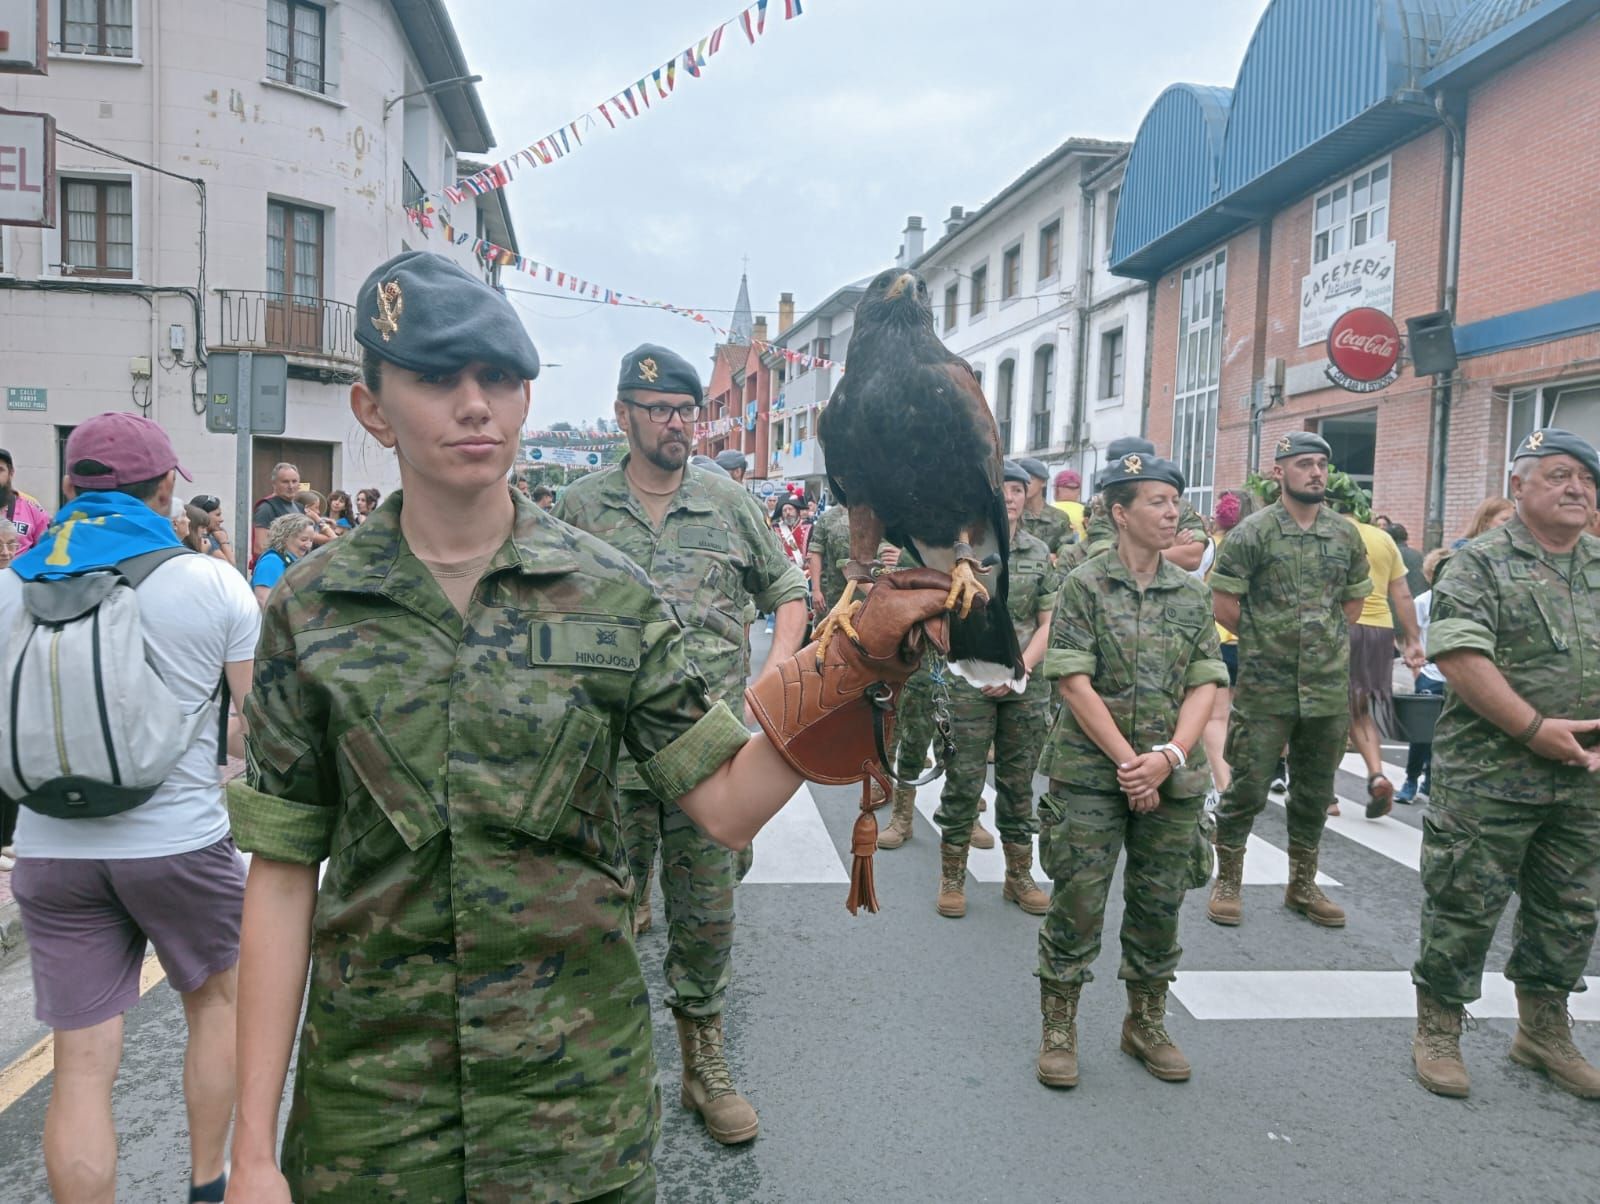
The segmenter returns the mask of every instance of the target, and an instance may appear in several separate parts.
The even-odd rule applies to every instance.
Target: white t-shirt
[[[216,694],[224,663],[253,660],[260,627],[260,608],[242,575],[225,563],[199,554],[177,557],[161,565],[136,589],[149,657],[178,702],[190,710]],[[14,846],[19,856],[70,859],[126,859],[168,856],[206,847],[228,835],[230,828],[217,765],[220,696],[212,702],[193,746],[184,754],[165,783],[145,802],[120,814],[103,818],[57,819],[20,807]],[[22,604],[22,580],[13,571],[0,572],[0,631],[9,630]]]
[[[1431,589],[1414,598],[1414,604],[1419,630],[1419,639],[1425,648],[1431,615]],[[1443,683],[1445,679],[1442,673],[1430,659],[1425,663],[1420,675],[1433,681]]]

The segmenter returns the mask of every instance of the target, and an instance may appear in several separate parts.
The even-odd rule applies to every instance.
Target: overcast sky
[[[892,263],[908,214],[921,214],[933,234],[953,204],[976,207],[1069,136],[1132,140],[1149,105],[1166,85],[1180,81],[1230,85],[1266,0],[978,0],[804,0],[804,16],[785,22],[783,0],[770,0],[766,34],[752,48],[735,25],[699,80],[680,71],[673,95],[613,132],[599,122],[576,153],[548,168],[520,174],[507,189],[522,253],[617,290],[700,309],[726,324],[747,255],[753,309],[773,321],[779,292],[793,292],[801,314],[841,285]],[[502,158],[577,116],[703,37],[737,10],[739,0],[561,0],[449,0],[450,9],[483,98]],[[715,334],[687,319],[658,312],[514,295],[548,369],[535,385],[532,427],[609,415],[619,358],[640,341],[667,344],[709,373]],[[541,281],[507,269],[507,288],[554,291]]]

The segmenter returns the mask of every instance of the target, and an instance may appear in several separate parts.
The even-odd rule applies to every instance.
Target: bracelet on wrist
[[[1534,717],[1521,733],[1516,736],[1517,743],[1526,746],[1535,738],[1545,720],[1542,714],[1535,712]]]
[[[1175,769],[1184,767],[1187,762],[1187,754],[1181,745],[1174,741],[1170,741],[1153,747],[1152,751],[1161,753],[1165,756],[1170,752],[1176,760],[1172,767]]]

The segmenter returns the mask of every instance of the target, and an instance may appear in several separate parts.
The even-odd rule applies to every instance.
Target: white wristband
[[[1182,768],[1186,766],[1187,758],[1182,748],[1178,744],[1170,742],[1154,746],[1151,751],[1164,753],[1169,750],[1177,756],[1177,768]]]

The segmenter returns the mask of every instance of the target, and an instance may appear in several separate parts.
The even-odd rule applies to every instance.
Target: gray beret
[[[1155,445],[1149,440],[1135,436],[1127,436],[1112,441],[1106,449],[1105,456],[1107,465],[1128,455],[1133,454],[1148,458],[1156,455]]]
[[[1291,431],[1280,437],[1275,445],[1274,459],[1279,460],[1307,454],[1320,454],[1331,458],[1332,452],[1330,445],[1317,433],[1306,431]]]
[[[642,344],[623,357],[617,387],[619,391],[633,389],[649,390],[667,394],[680,394],[692,396],[698,404],[704,401],[703,387],[698,372],[685,358],[668,349],[654,344]]]
[[[737,470],[743,470],[747,468],[747,463],[744,453],[733,449],[725,449],[715,457],[715,461],[719,467],[730,473]]]
[[[1039,460],[1030,456],[1016,461],[1022,469],[1026,471],[1032,479],[1047,480],[1049,475],[1047,467]]]
[[[689,463],[696,467],[720,476],[729,477],[728,472],[715,460],[702,454],[698,454],[691,457]]]
[[[1017,460],[1006,459],[1003,464],[1003,482],[1014,482],[1027,485],[1031,479],[1030,474]]]
[[[1099,486],[1102,490],[1110,486],[1126,482],[1157,481],[1172,485],[1181,493],[1185,487],[1185,480],[1181,471],[1174,462],[1157,457],[1131,452],[1106,465],[1099,476]]]
[[[410,251],[391,258],[368,276],[357,297],[355,337],[360,344],[383,360],[418,373],[454,372],[473,362],[493,364],[529,381],[538,377],[540,359],[517,313],[505,296],[452,261],[432,252]]]
[[[1554,455],[1567,455],[1577,460],[1586,467],[1593,476],[1600,480],[1600,458],[1594,446],[1580,436],[1560,428],[1544,428],[1532,432],[1521,442],[1512,457],[1513,461],[1526,457],[1541,458]]]

